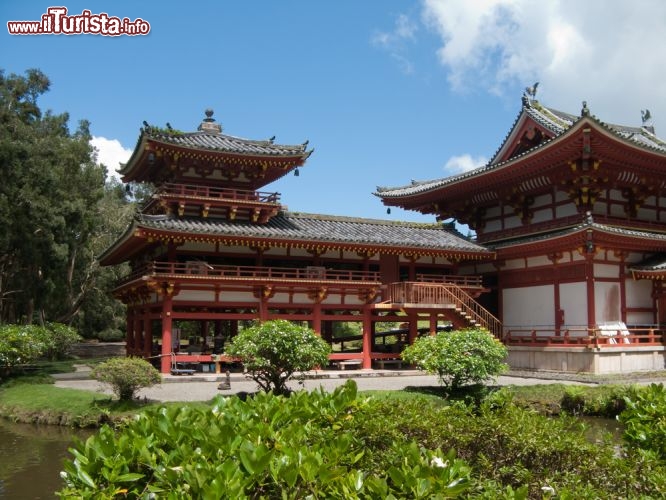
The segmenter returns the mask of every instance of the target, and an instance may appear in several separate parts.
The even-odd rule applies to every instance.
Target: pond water
[[[64,486],[60,476],[63,460],[70,457],[67,450],[73,443],[74,436],[84,439],[92,432],[54,426],[39,426],[27,424],[15,424],[0,418],[0,499],[15,500],[54,499],[56,492]]]

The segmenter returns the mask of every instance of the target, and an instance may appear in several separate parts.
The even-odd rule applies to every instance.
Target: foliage
[[[562,410],[572,414],[580,415],[599,416],[614,418],[618,416],[626,407],[626,399],[633,397],[638,389],[636,386],[628,385],[625,386],[613,385],[604,386],[591,388],[583,386],[569,386],[565,388],[560,403]]]
[[[330,346],[311,329],[304,326],[300,326],[285,320],[273,320],[256,325],[244,330],[234,337],[226,349],[226,354],[239,359],[254,381],[265,391],[272,391],[277,394],[285,394],[289,392],[286,383],[298,372],[302,373],[313,368],[327,364],[330,351]]]
[[[60,323],[47,323],[42,327],[32,326],[32,331],[36,333],[41,339],[45,347],[42,356],[51,361],[61,360],[65,359],[72,347],[77,343],[81,341],[81,337],[74,328]]]
[[[42,339],[39,335],[35,335],[35,331],[37,327],[30,325],[0,325],[0,370],[1,368],[0,376],[9,374],[16,366],[32,362],[43,354],[46,348]]]
[[[91,377],[95,379],[110,385],[115,395],[122,401],[128,401],[133,399],[139,389],[152,386],[161,383],[161,377],[159,371],[154,368],[150,363],[142,359],[133,357],[121,357],[117,358],[112,358],[94,367],[91,373]]]
[[[507,350],[501,343],[485,330],[481,329],[466,329],[450,332],[443,332],[436,335],[418,338],[412,345],[405,348],[402,354],[403,359],[418,366],[422,370],[438,375],[442,384],[448,388],[455,389],[470,383],[480,383],[505,371],[508,366],[502,361],[506,358]]]
[[[626,397],[626,409],[619,415],[619,421],[625,425],[624,439],[632,446],[653,452],[666,464],[666,390],[663,384],[652,384],[635,392],[634,397]]]
[[[578,386],[571,386],[566,388],[561,401],[561,405],[562,409],[574,415],[578,415],[583,413],[585,406],[585,390]]]
[[[361,462],[364,467],[371,468],[400,458],[392,450],[401,443],[415,441],[422,448],[455,449],[458,457],[472,466],[470,496],[476,498],[542,498],[546,488],[553,488],[557,498],[663,498],[666,491],[666,467],[644,455],[629,453],[619,456],[613,442],[590,443],[584,433],[584,426],[571,417],[551,418],[516,406],[507,390],[494,393],[478,407],[458,403],[445,407],[427,398],[390,398],[374,399],[361,409],[362,414],[355,419],[356,435],[365,442],[366,452]]]
[[[5,375],[9,374],[15,367],[33,362],[39,358],[44,357],[50,360],[56,360],[63,359],[73,344],[80,340],[79,335],[71,328],[65,325],[54,323],[48,323],[44,326],[30,325],[0,325],[0,368]]]
[[[235,397],[224,399],[218,398],[212,408],[206,409],[182,406],[145,412],[116,434],[108,425],[70,451],[74,459],[66,462],[63,475],[66,485],[59,493],[64,498],[110,498],[119,495],[129,498],[288,498],[452,498],[464,492],[469,486],[469,468],[451,454],[423,449],[412,442],[401,443],[392,448],[389,456],[398,460],[384,462],[375,467],[362,467],[366,444],[356,436],[357,413],[366,404],[357,398],[355,384],[351,381],[332,392],[297,392],[288,398],[262,392],[245,401]]]
[[[88,337],[110,325],[109,319],[123,317],[122,308],[109,297],[108,290],[114,279],[115,270],[100,268],[96,258],[125,228],[134,208],[126,199],[119,183],[105,185],[106,167],[96,162],[96,154],[90,143],[89,123],[82,121],[73,133],[69,130],[67,113],[57,115],[40,110],[38,99],[49,90],[50,81],[40,70],[32,69],[21,75],[0,73],[0,167],[3,173],[3,181],[0,185],[0,218],[3,222],[0,232],[0,323],[44,323],[54,321],[71,325]]]

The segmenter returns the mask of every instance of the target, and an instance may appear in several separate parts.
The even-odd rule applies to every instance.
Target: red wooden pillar
[[[596,318],[595,295],[594,263],[594,250],[593,247],[591,249],[587,249],[588,252],[586,256],[586,275],[587,309],[587,314],[588,334],[593,335],[596,329]]]
[[[371,369],[372,367],[371,351],[372,345],[372,311],[370,307],[366,305],[363,309],[363,323],[362,327],[363,329],[362,336],[363,334],[362,347],[362,369]]]
[[[313,307],[312,314],[312,328],[318,336],[321,336],[322,330],[322,319],[321,302],[316,302]]]
[[[170,293],[165,293],[163,297],[161,318],[162,324],[162,347],[160,367],[161,367],[161,373],[166,374],[170,373],[171,369],[171,356],[170,356],[172,349],[172,319],[173,297]]]
[[[418,335],[418,315],[414,313],[409,313],[408,316],[409,325],[408,344],[412,345],[416,339]]]
[[[431,336],[433,336],[437,334],[437,329],[438,317],[437,313],[430,313],[429,320],[430,318],[430,325],[429,323],[430,332],[429,332]]]

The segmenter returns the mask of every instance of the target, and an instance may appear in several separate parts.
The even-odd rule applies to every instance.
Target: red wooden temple
[[[470,226],[476,233],[476,242],[494,253],[494,258],[463,262],[456,268],[459,275],[480,276],[491,292],[480,297],[478,302],[502,321],[502,338],[509,345],[511,366],[521,368],[607,373],[665,368],[663,327],[666,322],[666,196],[666,143],[656,136],[646,111],[641,126],[625,126],[606,123],[592,115],[585,102],[579,116],[548,108],[527,93],[523,96],[521,110],[503,143],[488,164],[465,174],[392,188],[378,188],[376,194],[386,206],[396,206],[436,216],[438,220],[454,219]]]
[[[209,110],[197,131],[188,133],[145,125],[129,162],[120,170],[124,182],[149,183],[155,186],[154,194],[127,230],[101,257],[102,266],[129,262],[131,271],[116,287],[114,294],[127,305],[127,353],[161,360],[161,372],[170,372],[173,362],[207,363],[222,356],[224,343],[237,333],[243,322],[281,318],[306,322],[335,348],[330,360],[357,363],[365,369],[389,359],[399,359],[399,346],[414,339],[422,329],[433,332],[445,325],[479,325],[501,335],[500,322],[474,299],[486,291],[479,275],[460,272],[475,268],[469,262],[492,262],[496,252],[462,237],[452,228],[441,223],[421,224],[289,212],[281,203],[280,194],[266,190],[270,183],[304,166],[312,151],[307,149],[307,142],[297,145],[278,145],[272,140],[248,140],[225,134]],[[356,336],[344,327],[351,324],[362,325]],[[181,338],[184,330],[190,336],[195,324],[196,340]],[[388,334],[401,337],[386,344]]]

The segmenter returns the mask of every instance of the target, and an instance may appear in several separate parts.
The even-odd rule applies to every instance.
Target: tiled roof
[[[602,232],[637,238],[663,242],[666,243],[666,234],[654,232],[629,229],[592,222],[585,222],[575,226],[556,231],[509,240],[487,245],[492,250],[523,244],[546,240],[580,232],[589,229],[593,229]]]
[[[439,251],[467,252],[491,255],[487,249],[463,238],[437,224],[421,224],[346,217],[283,212],[279,214],[263,225],[222,220],[195,218],[177,218],[169,216],[138,215],[137,226],[149,229],[191,233],[203,235],[261,238],[292,241],[319,242],[359,245],[386,246],[401,248],[415,248]]]
[[[170,133],[161,129],[147,128],[144,132],[149,139],[171,144],[182,147],[195,149],[264,156],[309,156],[313,150],[306,151],[307,142],[299,145],[286,145],[274,144],[272,140],[259,141],[246,139],[215,132],[201,131],[186,133]]]
[[[661,272],[666,271],[666,254],[662,253],[651,257],[643,261],[631,266],[631,270],[640,271],[646,271]]]
[[[485,165],[473,170],[460,174],[448,177],[425,181],[412,181],[410,185],[395,187],[377,187],[375,195],[384,198],[394,198],[414,195],[432,190],[470,178],[478,176],[498,168],[517,158],[515,157],[503,162],[496,162],[498,155],[520,118],[525,114],[550,131],[557,137],[565,132],[582,117],[577,116],[554,109],[542,106],[538,101],[525,99],[522,109],[504,140],[491,160]],[[594,117],[589,117],[594,121],[620,138],[631,142],[640,147],[666,154],[666,143],[654,135],[653,129],[649,127],[633,127],[604,123]],[[551,141],[547,140],[520,155],[520,157],[546,145]]]

